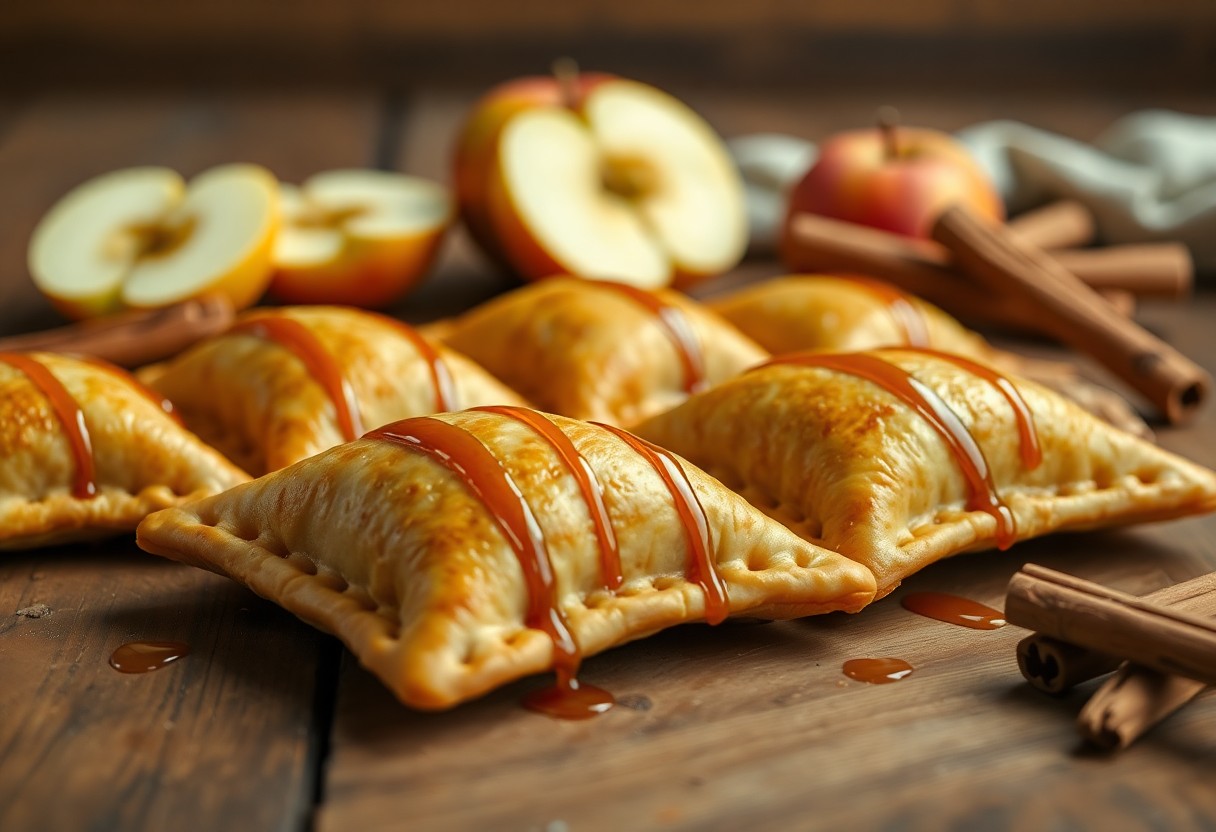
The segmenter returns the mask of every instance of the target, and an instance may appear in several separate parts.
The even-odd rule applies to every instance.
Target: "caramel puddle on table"
[[[1003,627],[1006,623],[1003,612],[963,597],[937,592],[919,592],[906,595],[901,599],[901,604],[905,609],[923,616],[947,623],[979,630],[994,630]]]
[[[553,685],[533,691],[522,698],[523,707],[556,718],[568,720],[579,720],[594,717],[612,708],[616,702],[614,696],[606,690],[590,685],[582,683],[572,676],[562,684]]]
[[[165,641],[138,641],[121,645],[114,651],[109,660],[110,666],[121,673],[144,673],[162,668],[175,661],[190,654],[191,650],[189,645],[183,642]]]
[[[852,659],[843,663],[842,670],[845,675],[852,679],[872,684],[887,684],[902,680],[912,673],[914,669],[908,662],[897,658],[888,657],[884,658],[874,658]]]

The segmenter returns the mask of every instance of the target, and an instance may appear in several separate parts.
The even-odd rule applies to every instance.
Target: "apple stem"
[[[568,56],[563,56],[552,62],[551,72],[558,84],[564,106],[570,109],[577,109],[581,102],[581,98],[578,87],[579,67],[577,62]]]
[[[900,154],[898,130],[901,118],[898,109],[890,105],[879,108],[876,114],[877,125],[882,135],[885,151],[886,160],[893,160],[898,158]]]

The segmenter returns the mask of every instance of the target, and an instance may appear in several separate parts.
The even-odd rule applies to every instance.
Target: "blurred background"
[[[867,0],[618,0],[614,2],[523,0],[449,0],[429,3],[380,0],[181,0],[169,3],[152,0],[11,0],[0,22],[0,84],[17,93],[54,86],[124,86],[373,84],[405,88],[418,84],[484,84],[544,67],[555,54],[574,54],[587,65],[610,66],[660,82],[828,87],[865,82],[975,86],[1107,85],[1162,90],[1211,89],[1216,76],[1216,4],[1208,0]]]
[[[27,281],[26,248],[37,219],[71,188],[93,176],[128,165],[168,165],[189,176],[221,162],[244,160],[265,165],[284,181],[297,182],[322,169],[369,166],[450,181],[453,139],[473,103],[491,84],[545,71],[558,56],[572,56],[586,69],[609,71],[664,87],[705,116],[726,137],[773,131],[816,142],[836,131],[871,125],[878,105],[896,105],[906,122],[951,131],[991,119],[1014,119],[1089,142],[1121,116],[1148,106],[1216,116],[1216,2],[1205,0],[631,0],[604,3],[587,0],[448,0],[426,3],[379,0],[10,0],[0,18],[0,241],[0,308],[7,309],[5,328],[29,331],[61,320]],[[442,253],[438,274],[395,312],[411,319],[452,311],[509,286],[492,272],[457,228]]]

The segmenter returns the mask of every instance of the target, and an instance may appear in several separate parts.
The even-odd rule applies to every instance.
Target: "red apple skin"
[[[912,237],[927,238],[937,216],[952,203],[964,203],[977,212],[996,221],[1004,220],[1004,209],[999,194],[965,147],[943,132],[919,128],[896,127],[898,155],[890,159],[882,130],[877,128],[845,132],[828,139],[821,146],[818,160],[791,192],[787,218],[805,212],[861,224]]]
[[[507,82],[491,89],[476,104],[460,132],[454,160],[455,191],[461,218],[480,247],[499,265],[528,277],[538,274],[545,276],[563,271],[559,265],[548,271],[551,261],[516,222],[506,222],[507,228],[501,228],[503,212],[492,210],[491,205],[503,197],[495,194],[493,184],[501,179],[497,174],[497,149],[500,134],[509,120],[519,112],[538,107],[562,106],[566,104],[559,81],[553,76],[533,76]],[[617,77],[606,73],[581,73],[574,82],[576,98],[582,99],[599,84]],[[548,262],[541,264],[534,262],[537,258]]]
[[[278,266],[269,287],[270,294],[280,302],[293,305],[308,304],[341,305],[372,309],[379,309],[390,305],[414,289],[428,273],[441,247],[447,228],[446,224],[436,230],[397,240],[383,241],[373,247],[357,243],[337,262],[320,266],[296,267]]]

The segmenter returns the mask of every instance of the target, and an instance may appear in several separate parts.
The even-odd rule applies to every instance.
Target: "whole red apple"
[[[949,205],[962,202],[978,212],[999,221],[1004,217],[1003,203],[991,182],[964,146],[945,133],[928,129],[897,126],[886,122],[875,128],[841,133],[822,143],[817,161],[791,192],[787,217],[806,212],[865,225],[913,237],[927,237],[935,219]]]

